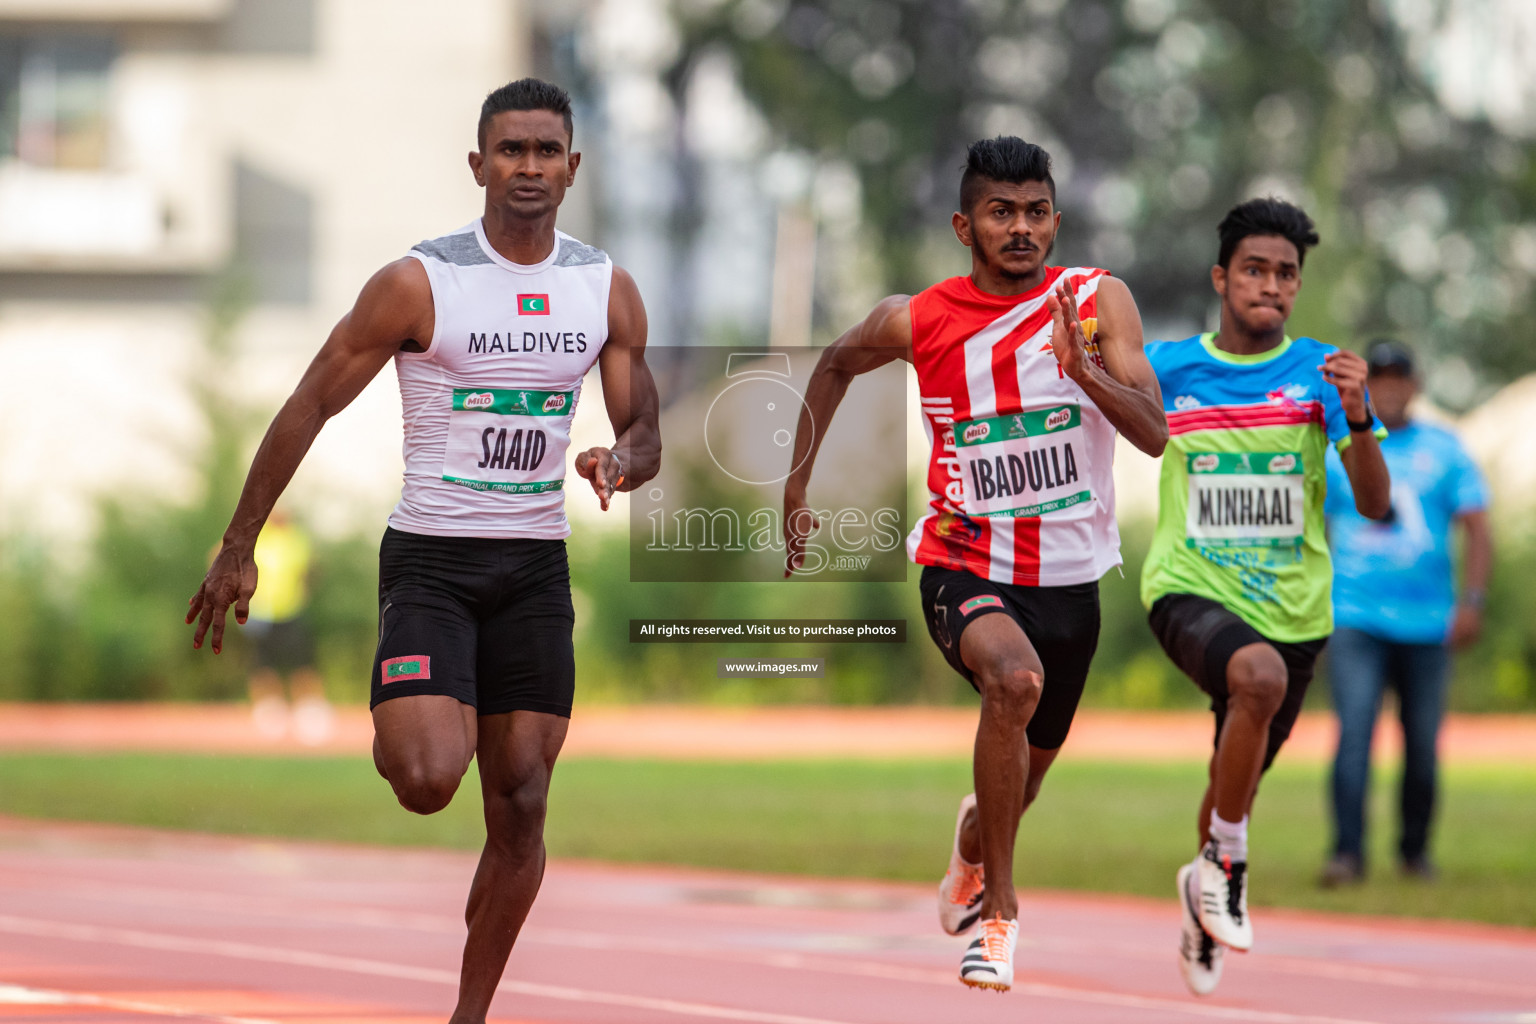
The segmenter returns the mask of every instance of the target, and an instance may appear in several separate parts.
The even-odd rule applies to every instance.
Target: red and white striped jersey
[[[981,291],[968,276],[951,278],[910,299],[914,361],[919,383],[924,426],[932,446],[927,471],[930,507],[908,538],[908,555],[919,564],[964,570],[993,581],[1032,586],[1068,585],[1093,581],[1121,563],[1112,472],[1116,430],[1076,383],[1064,375],[1050,347],[1052,321],[1045,301],[1064,275],[1073,287],[1091,356],[1102,365],[1095,340],[1097,288],[1106,270],[1051,267],[1042,285],[1019,296],[998,296]]]

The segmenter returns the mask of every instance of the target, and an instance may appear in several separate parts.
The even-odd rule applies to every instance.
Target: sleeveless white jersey
[[[429,277],[435,312],[435,331],[424,353],[398,352],[395,359],[403,406],[405,478],[401,498],[388,523],[405,532],[445,536],[559,539],[571,534],[562,502],[571,423],[583,380],[607,338],[609,297],[613,266],[607,254],[558,231],[553,251],[539,264],[523,265],[506,260],[488,243],[480,220],[458,231],[414,246],[409,255],[421,261]]]

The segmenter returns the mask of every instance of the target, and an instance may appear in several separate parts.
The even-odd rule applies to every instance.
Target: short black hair
[[[506,111],[545,110],[561,115],[568,138],[573,135],[573,121],[570,95],[557,85],[536,78],[528,77],[501,86],[487,95],[481,108],[477,132],[479,146],[483,151],[487,126],[495,115]]]
[[[1303,264],[1308,249],[1317,245],[1321,240],[1310,217],[1297,206],[1275,197],[1253,198],[1239,204],[1230,210],[1218,226],[1220,244],[1218,262],[1223,268],[1227,268],[1240,242],[1247,237],[1257,235],[1270,235],[1282,237],[1291,242],[1297,249],[1299,265]]]
[[[990,181],[1016,184],[1029,181],[1043,181],[1050,190],[1053,206],[1055,202],[1055,185],[1051,173],[1051,158],[1043,148],[1014,136],[999,136],[991,139],[978,140],[969,146],[966,165],[960,182],[960,209],[967,214],[979,199],[983,182]]]

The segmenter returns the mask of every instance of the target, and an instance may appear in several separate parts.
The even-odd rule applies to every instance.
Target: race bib
[[[1189,492],[1185,541],[1187,547],[1298,547],[1303,544],[1305,499],[1302,455],[1294,452],[1253,452],[1245,453],[1187,453]]]
[[[575,393],[519,389],[455,389],[453,394],[442,480],[479,490],[529,495],[563,488],[564,454],[569,442],[569,420]]]
[[[958,422],[954,426],[956,451],[965,481],[964,510],[967,515],[979,517],[1036,517],[1056,512],[1093,499],[1092,491],[1086,487],[1085,440],[1079,405],[1070,404],[1004,416]]]

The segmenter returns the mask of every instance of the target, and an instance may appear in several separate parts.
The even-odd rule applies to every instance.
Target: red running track
[[[1041,1021],[1068,1024],[1160,1024],[1176,1022],[1517,1024],[1536,1021],[1536,932],[1457,925],[1436,925],[1260,910],[1258,952],[1230,959],[1220,994],[1202,1001],[1185,994],[1175,966],[1176,902],[1025,893],[1016,987],[1008,995],[966,990],[953,977],[964,941],[939,933],[928,886],[819,881],[555,862],[513,958],[492,1015],[493,1021],[652,1024],[711,1021],[753,1024],[933,1024]],[[419,1024],[444,1021],[452,1004],[463,928],[459,915],[475,860],[467,854],[250,840],[0,819],[0,1023],[141,1024],[170,1020],[252,1024]]]

